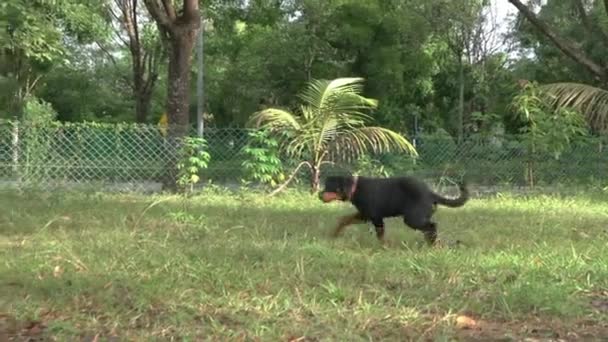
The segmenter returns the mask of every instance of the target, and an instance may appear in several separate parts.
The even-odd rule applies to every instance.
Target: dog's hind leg
[[[428,216],[426,217],[418,213],[407,215],[406,213],[403,218],[405,224],[414,229],[422,231],[424,235],[425,239],[430,245],[434,245],[437,240],[437,227],[436,223],[432,222]]]
[[[385,244],[385,230],[384,223],[382,219],[372,219],[372,222],[375,228],[377,239],[383,244]]]
[[[432,222],[429,222],[425,228],[426,229],[422,229],[425,239],[429,245],[433,245],[436,243],[437,239],[437,227],[436,223]]]
[[[352,224],[362,223],[365,221],[362,217],[360,213],[355,213],[353,214],[344,216],[340,218],[338,224],[334,230],[333,234],[331,235],[334,237],[338,237],[343,231],[346,227]]]

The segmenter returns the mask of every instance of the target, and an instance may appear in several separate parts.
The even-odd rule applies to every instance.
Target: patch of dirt
[[[57,320],[64,320],[66,317],[61,317],[58,312],[49,310],[43,308],[39,310],[38,315],[41,320],[32,320],[20,321],[8,314],[0,313],[0,342],[17,341],[25,341],[29,342],[40,341],[58,341],[51,333],[47,331],[48,323]],[[113,331],[103,333],[84,332],[80,335],[78,341],[88,341],[95,342],[106,341],[110,342],[119,341],[117,334]]]
[[[299,336],[289,335],[285,340],[289,342],[314,342],[318,341],[318,339],[311,337],[303,336]]]
[[[593,309],[594,310],[602,314],[607,314],[608,312],[608,291],[601,291],[601,292],[593,294],[589,297],[591,297],[590,304]]]
[[[0,313],[0,341],[45,341],[45,335],[46,325],[39,321],[19,321],[13,317],[7,314]]]
[[[474,329],[455,329],[455,337],[462,341],[527,341],[531,342],[540,341],[577,341],[600,340],[608,339],[608,323],[602,323],[594,321],[587,322],[583,321],[568,323],[556,320],[552,321],[548,321],[535,318],[530,318],[529,320],[523,321],[515,321],[493,322],[481,320],[476,320],[476,324]]]

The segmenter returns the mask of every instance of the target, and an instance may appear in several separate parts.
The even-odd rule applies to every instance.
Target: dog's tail
[[[467,202],[469,198],[469,194],[465,180],[459,184],[460,196],[457,198],[452,199],[443,197],[439,194],[433,193],[435,202],[437,204],[441,204],[450,207],[461,207]]]

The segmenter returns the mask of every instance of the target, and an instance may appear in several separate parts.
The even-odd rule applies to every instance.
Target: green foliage
[[[177,185],[183,189],[181,190],[193,192],[193,186],[200,181],[200,172],[208,167],[208,164],[210,160],[210,154],[206,151],[207,147],[207,144],[204,138],[196,137],[185,137],[181,144],[178,162],[177,165],[178,172],[177,179]]]
[[[18,122],[0,122],[0,150],[0,174],[7,179],[20,181],[24,184],[35,182],[42,187],[76,185],[80,188],[148,187],[151,182],[158,182],[167,170],[169,146],[159,128],[154,125],[126,123],[117,124],[101,123],[65,123],[56,121],[35,127]],[[530,161],[534,162],[535,183],[541,186],[558,186],[562,184],[586,186],[605,181],[605,169],[608,164],[608,155],[604,153],[607,145],[606,138],[592,136],[573,139],[557,160],[551,151],[534,150],[521,135],[470,135],[459,145],[446,131],[438,130],[418,135],[416,141],[418,157],[398,152],[386,153],[367,153],[349,162],[325,163],[320,171],[322,175],[351,169],[361,175],[374,175],[383,176],[412,174],[433,182],[443,176],[465,173],[471,183],[487,186],[504,185],[526,186],[525,169]],[[246,159],[243,146],[261,147],[250,143],[247,134],[255,131],[240,129],[231,130],[210,128],[205,131],[206,150],[211,156],[208,167],[197,174],[209,189],[208,182],[233,185],[249,174],[243,163]],[[301,160],[291,158],[282,153],[279,158],[284,172],[290,172]],[[309,185],[310,172],[298,172],[293,179],[293,183]],[[28,158],[26,138],[32,138],[31,150],[45,153],[30,153]],[[14,164],[15,157],[20,159]]]
[[[364,176],[388,177],[393,175],[393,170],[385,165],[380,159],[367,155],[365,155],[357,159],[354,166],[353,171],[355,174],[366,175]]]
[[[248,144],[241,149],[245,159],[241,165],[245,171],[247,181],[259,182],[274,187],[280,182],[284,181],[285,177],[283,170],[283,164],[279,156],[279,144],[277,140],[269,135],[267,131],[264,130],[248,131]]]
[[[431,0],[423,2],[412,0],[217,1],[203,1],[205,17],[205,117],[210,119],[207,126],[240,127],[246,124],[250,113],[281,105],[289,112],[299,111],[298,92],[313,79],[334,79],[348,74],[366,79],[365,95],[378,100],[374,110],[374,124],[406,135],[411,133],[415,121],[428,131],[442,129],[455,136],[459,129],[460,85],[464,86],[463,102],[465,135],[477,132],[490,136],[501,123],[508,133],[517,133],[521,122],[514,120],[508,107],[516,90],[516,79],[526,77],[545,83],[566,80],[605,90],[605,85],[589,76],[584,69],[566,57],[526,21],[517,20],[507,33],[516,39],[523,51],[532,50],[534,59],[514,57],[514,53],[497,49],[498,36],[491,37],[492,32],[480,31],[480,27],[492,27],[487,0]],[[108,15],[107,8],[113,1],[75,0],[48,1],[7,0],[0,2],[0,90],[0,116],[10,118],[21,116],[25,96],[33,95],[53,105],[61,121],[92,121],[115,122],[133,119],[131,54],[120,39],[108,39],[116,29],[120,31],[120,20]],[[599,28],[605,29],[608,21],[603,4],[599,1],[585,2],[591,31],[582,22],[569,1],[549,0],[539,7],[539,14],[559,35],[579,42],[582,50],[601,65],[605,65],[608,50]],[[145,58],[158,46],[158,31],[141,1],[137,15]],[[167,92],[165,63],[161,63],[158,82],[152,86],[150,120],[155,122],[162,113]],[[600,113],[593,108],[588,117]]]
[[[300,95],[303,104],[300,108],[300,112],[296,114],[277,108],[269,108],[255,113],[250,120],[257,126],[267,129],[277,137],[281,137],[280,148],[290,157],[300,161],[309,168],[312,174],[311,181],[311,190],[316,191],[319,184],[321,166],[326,163],[356,159],[371,151],[377,153],[396,151],[416,154],[415,149],[408,140],[398,133],[382,127],[373,127],[365,125],[373,118],[364,112],[376,108],[377,100],[360,95],[363,89],[361,78],[340,78],[332,80],[312,80]]]
[[[537,151],[546,151],[554,154],[555,158],[559,158],[560,154],[571,144],[573,138],[587,135],[588,132],[584,118],[579,112],[565,107],[554,109],[548,103],[546,96],[535,82],[528,82],[523,87],[522,91],[513,99],[513,106],[520,119],[527,123],[521,130],[525,139],[525,143],[532,152]]]
[[[55,121],[57,114],[50,104],[42,100],[31,96],[26,97],[22,121],[16,124],[20,126],[22,141],[20,146],[22,146],[23,155],[17,157],[22,161],[21,166],[20,175],[25,182],[30,184],[39,182],[43,179],[46,172],[46,163],[50,156],[51,148],[48,133],[49,126]]]
[[[22,111],[26,96],[33,94],[41,78],[54,67],[66,63],[71,51],[70,44],[89,44],[96,39],[105,36],[108,28],[104,20],[98,13],[99,2],[91,0],[82,1],[70,0],[53,1],[37,0],[5,0],[0,5],[0,24],[2,24],[0,44],[0,77],[6,77],[10,96],[6,99],[0,99],[0,105],[7,108],[8,116],[18,116]]]
[[[27,125],[39,126],[47,125],[54,121],[58,115],[50,103],[32,96],[28,96],[25,100],[25,104],[23,113],[22,120]]]
[[[282,146],[291,157],[312,158],[315,167],[328,158],[337,161],[341,158],[357,158],[367,151],[384,152],[394,149],[415,153],[413,146],[399,134],[380,127],[369,127],[364,124],[371,122],[371,117],[363,112],[377,107],[377,101],[358,95],[362,91],[361,78],[341,78],[330,81],[320,80],[312,81],[300,96],[304,103],[299,114],[295,114],[276,108],[271,108],[263,110],[254,114],[251,119],[257,126],[266,128],[275,134],[279,133],[286,136]]]
[[[566,82],[547,84],[542,86],[542,90],[546,91],[549,95],[549,104],[559,109],[574,109],[582,113],[595,131],[602,133],[608,132],[608,91],[605,89],[585,84]]]
[[[608,35],[606,3],[598,0],[588,1],[570,1],[549,0],[530,3],[535,9],[538,19],[551,29],[552,35],[562,41],[569,41],[571,46],[575,49],[577,55],[584,56],[586,60],[605,69],[608,52]],[[534,57],[517,60],[512,72],[520,78],[532,79],[541,84],[567,83],[574,84],[582,84],[593,87],[605,88],[606,82],[605,77],[598,77],[583,65],[567,55],[550,39],[521,14],[520,13],[511,33],[528,56]],[[579,4],[584,11],[583,15],[580,11]],[[586,114],[584,109],[578,108],[582,112]]]
[[[490,112],[483,112],[477,111],[472,113],[470,118],[472,123],[468,125],[472,126],[470,130],[484,136],[491,136],[494,132],[500,122],[501,117],[498,114]]]
[[[63,122],[58,121],[44,122],[34,122],[14,121],[0,126],[0,141],[10,148],[0,152],[0,161],[5,167],[0,172],[10,170],[19,181],[27,185],[33,183],[43,186],[52,186],[66,182],[80,183],[81,186],[94,187],[103,182],[115,184],[136,182],[140,180],[157,180],[165,171],[167,162],[166,141],[157,126],[129,123]],[[35,99],[28,107],[49,107]],[[12,164],[17,157],[17,164]],[[43,115],[36,115],[37,119]]]

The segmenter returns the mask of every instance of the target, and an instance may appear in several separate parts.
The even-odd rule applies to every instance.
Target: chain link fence
[[[179,144],[168,139],[164,130],[154,125],[130,124],[126,125],[61,123],[39,126],[13,122],[1,122],[0,127],[0,187],[49,189],[62,188],[83,188],[128,191],[161,191],[163,177],[170,162],[177,155]],[[330,165],[323,171],[325,175],[346,170],[357,172],[362,175],[390,176],[399,175],[415,175],[435,184],[445,176],[457,178],[464,176],[472,186],[515,188],[565,186],[608,186],[608,155],[604,141],[598,138],[586,138],[575,141],[558,156],[547,152],[537,151],[532,153],[519,136],[470,137],[458,145],[451,137],[430,135],[413,138],[419,154],[418,159],[404,154],[366,155],[353,162]],[[200,173],[202,185],[208,182],[229,186],[240,186],[247,176],[242,165],[245,157],[242,150],[250,141],[249,131],[245,129],[210,128],[205,130],[204,135],[211,158],[208,167]],[[281,155],[282,165],[287,175],[299,161]],[[310,175],[303,171],[296,177],[295,185],[307,186]]]

